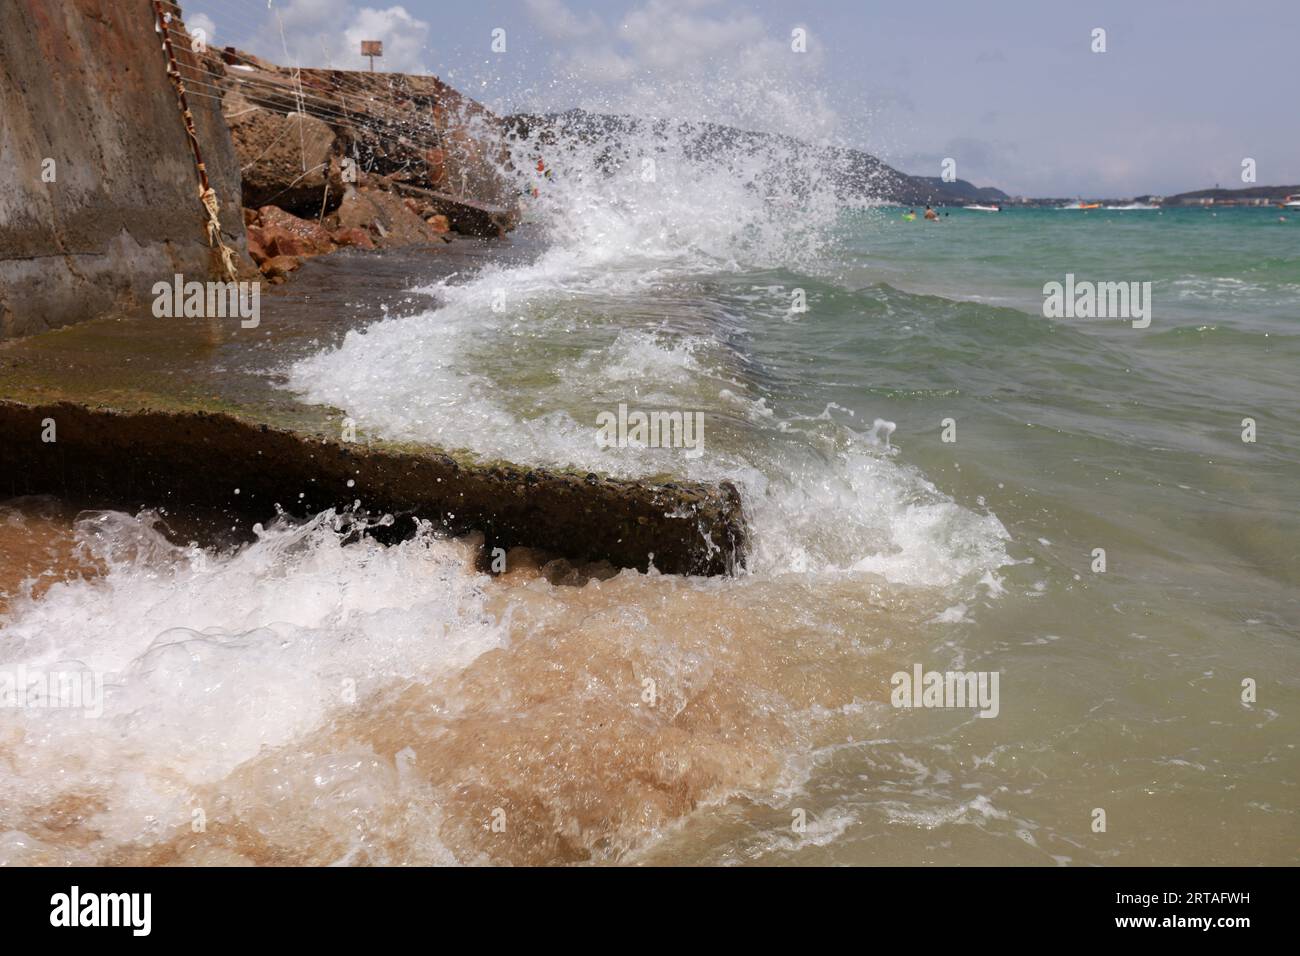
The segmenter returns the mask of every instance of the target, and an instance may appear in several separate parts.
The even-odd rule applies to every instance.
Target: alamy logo
[[[78,886],[73,885],[69,893],[58,893],[51,897],[50,924],[55,927],[131,927],[135,936],[148,936],[151,931],[151,893],[96,893],[81,894]]]
[[[103,714],[103,678],[101,674],[88,670],[44,671],[28,671],[24,664],[12,669],[0,670],[0,709],[63,709],[83,712],[86,717],[97,718]]]
[[[1047,318],[1111,318],[1130,319],[1134,329],[1145,329],[1151,324],[1151,282],[1107,282],[1097,283],[1087,280],[1076,281],[1073,273],[1066,275],[1066,282],[1049,281],[1043,285],[1043,315]]]
[[[620,403],[617,412],[605,411],[597,415],[596,445],[602,449],[615,447],[684,448],[688,458],[699,458],[703,452],[704,412],[629,411],[626,404]]]
[[[209,281],[205,282],[193,281],[185,282],[182,274],[175,274],[173,282],[159,281],[151,289],[154,296],[153,315],[157,318],[241,318],[241,328],[250,329],[257,328],[260,323],[260,281],[225,282]]]
[[[891,678],[891,703],[896,708],[977,708],[981,718],[994,718],[1000,712],[999,693],[1000,672],[951,672],[923,671],[922,664],[916,663],[911,674],[904,671],[894,673]]]

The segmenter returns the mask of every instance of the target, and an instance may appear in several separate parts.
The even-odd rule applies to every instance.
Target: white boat
[[[973,204],[963,207],[968,210],[990,212],[999,212],[1001,211],[1000,207]]]
[[[1288,195],[1290,196],[1285,197],[1282,204],[1283,208],[1300,209],[1300,196]]]

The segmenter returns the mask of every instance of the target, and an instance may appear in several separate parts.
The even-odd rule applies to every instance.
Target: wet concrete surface
[[[306,260],[289,282],[278,286],[262,282],[259,326],[243,329],[239,319],[155,318],[151,302],[140,303],[128,316],[95,320],[0,345],[0,397],[31,403],[61,401],[101,404],[123,411],[138,409],[229,411],[267,423],[318,431],[337,418],[334,410],[303,405],[275,385],[275,377],[296,359],[339,342],[349,329],[362,328],[381,317],[414,314],[432,307],[432,297],[408,291],[413,287],[472,274],[486,263],[521,261],[538,253],[537,241],[524,234],[503,242],[459,238],[449,244],[378,252],[347,250]]]
[[[436,448],[384,441],[358,432],[357,441],[343,441],[341,410],[301,403],[276,384],[292,361],[339,342],[347,332],[380,318],[419,313],[434,305],[432,298],[409,290],[446,279],[468,278],[487,263],[519,264],[541,252],[538,239],[526,227],[506,241],[463,239],[433,247],[378,252],[346,251],[308,260],[285,286],[263,286],[259,325],[245,330],[238,319],[156,318],[149,301],[124,317],[91,321],[0,345],[0,496],[52,494],[69,501],[126,508],[165,507],[175,514],[211,514],[213,528],[236,529],[273,516],[278,508],[304,516],[361,499],[368,508],[406,518],[425,518],[453,533],[484,532],[487,547],[532,547],[569,558],[644,568],[650,563],[668,573],[728,573],[744,562],[746,532],[736,488],[667,481],[630,481],[576,472],[474,461]]]

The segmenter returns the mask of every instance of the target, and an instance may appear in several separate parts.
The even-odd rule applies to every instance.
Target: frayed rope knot
[[[214,190],[210,188],[204,189],[200,186],[200,198],[208,214],[207,229],[210,246],[217,249],[221,258],[223,275],[229,281],[235,281],[237,278],[233,251],[223,242],[219,217],[220,208],[218,200]]]

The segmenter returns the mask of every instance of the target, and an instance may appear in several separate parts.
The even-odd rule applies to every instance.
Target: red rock
[[[272,257],[272,253],[266,248],[264,232],[256,225],[249,225],[246,231],[247,248],[250,256],[258,265]]]
[[[418,215],[398,196],[388,192],[369,190],[356,190],[345,197],[332,219],[343,229],[359,228],[368,231],[382,246],[402,246],[434,242],[439,234]]]
[[[339,247],[355,247],[365,249],[376,249],[375,243],[366,229],[358,227],[338,229],[332,233],[333,240]]]
[[[306,241],[295,236],[283,233],[277,233],[272,236],[270,249],[274,256],[307,257],[316,254],[318,250]]]
[[[260,223],[258,238],[261,244],[272,256],[308,256],[326,253],[333,250],[334,244],[327,230],[315,222],[299,218],[275,206],[266,206],[259,210]]]
[[[434,215],[427,218],[427,223],[435,232],[440,234],[449,232],[451,228],[448,218],[444,215]]]
[[[446,151],[440,148],[434,148],[426,151],[423,155],[428,173],[428,178],[430,186],[436,189],[443,184],[446,178],[446,162],[447,158]]]
[[[298,257],[286,256],[277,256],[263,262],[260,267],[262,274],[273,281],[277,279],[282,280],[301,266],[301,261]]]

